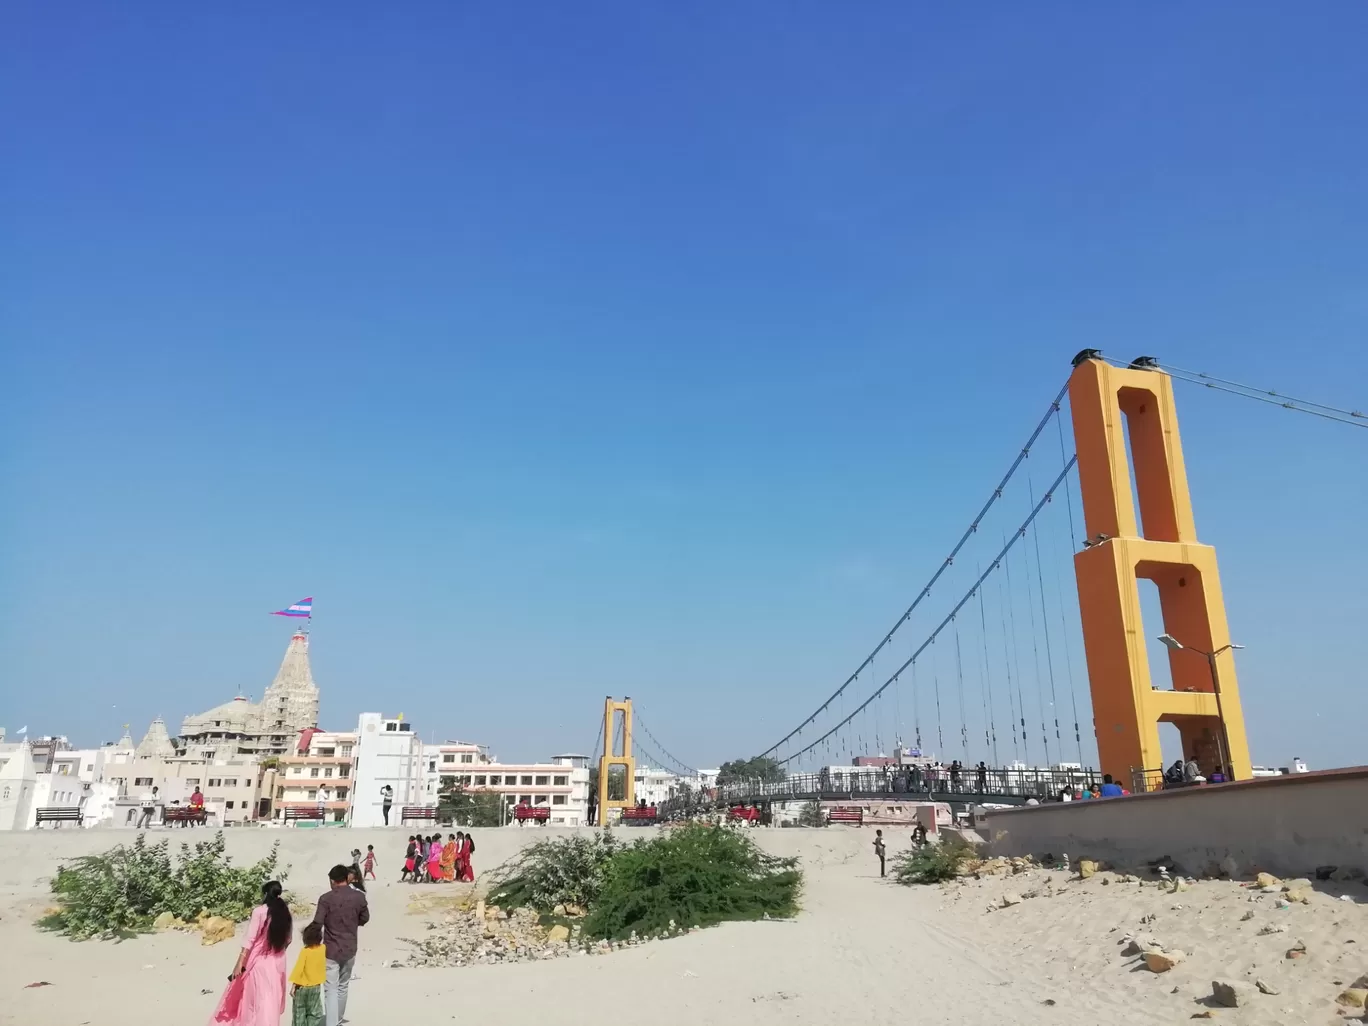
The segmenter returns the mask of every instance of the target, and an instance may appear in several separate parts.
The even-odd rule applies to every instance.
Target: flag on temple
[[[277,615],[291,617],[311,617],[312,603],[312,597],[308,597],[300,600],[286,609],[272,612],[271,615]]]

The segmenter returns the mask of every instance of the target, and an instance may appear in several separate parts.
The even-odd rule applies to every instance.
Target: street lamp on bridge
[[[1171,635],[1164,633],[1156,639],[1172,651],[1186,650],[1205,657],[1209,665],[1220,728],[1217,738],[1222,773],[1229,772],[1229,779],[1234,779],[1234,766],[1227,761],[1229,743],[1222,707],[1217,657],[1227,651],[1245,649],[1244,645],[1231,643],[1213,651],[1207,651],[1185,645]]]

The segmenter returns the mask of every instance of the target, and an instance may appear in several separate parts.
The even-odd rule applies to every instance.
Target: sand
[[[823,830],[755,830],[754,837],[775,854],[800,856],[806,875],[802,914],[794,921],[732,924],[600,956],[578,956],[546,962],[433,969],[388,968],[408,953],[402,938],[423,934],[430,904],[468,891],[455,885],[416,888],[395,882],[405,835],[399,831],[244,830],[227,832],[229,851],[238,861],[258,858],[278,839],[291,870],[288,885],[301,896],[323,891],[326,870],[353,848],[374,844],[381,859],[381,881],[369,887],[373,921],[364,929],[348,1019],[357,1026],[407,1021],[431,1026],[468,1017],[482,1023],[576,1026],[619,1018],[643,1026],[689,1023],[944,1024],[1009,1026],[1177,1023],[1206,1010],[1213,977],[1265,978],[1281,991],[1240,1008],[1214,1011],[1217,1021],[1246,1024],[1339,1022],[1334,996],[1368,967],[1368,890],[1358,885],[1353,903],[1323,891],[1283,911],[1233,882],[1204,882],[1178,896],[1119,882],[1107,873],[1082,882],[1042,870],[939,887],[904,888],[878,878],[869,830],[836,827]],[[126,941],[75,943],[33,928],[48,903],[48,877],[61,857],[92,852],[132,838],[131,832],[68,830],[0,834],[0,1023],[30,1026],[198,1026],[206,1021],[236,954],[236,944],[203,947],[196,936],[170,932]],[[1123,933],[1145,929],[1190,953],[1175,969],[1158,976],[1120,954]],[[549,829],[512,828],[477,832],[476,869],[485,871]],[[1282,954],[1297,937],[1307,942],[1308,956],[1290,964]],[[991,912],[1007,892],[1042,895]],[[1258,937],[1261,925],[1286,922],[1290,932]]]

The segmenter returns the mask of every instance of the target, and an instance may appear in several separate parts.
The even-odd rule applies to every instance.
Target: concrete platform
[[[1059,854],[1105,860],[1121,867],[1137,867],[1167,855],[1188,873],[1199,874],[1215,863],[1234,875],[1263,870],[1283,876],[1312,876],[1318,866],[1368,872],[1368,765],[1081,802],[1058,803],[986,812],[981,827],[993,855]]]

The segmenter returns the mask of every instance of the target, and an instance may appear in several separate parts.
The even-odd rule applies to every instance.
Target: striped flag
[[[303,617],[307,618],[311,617],[312,605],[313,600],[311,596],[300,600],[286,609],[272,612],[271,615],[277,615],[291,617]]]

